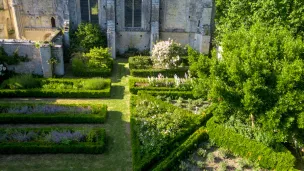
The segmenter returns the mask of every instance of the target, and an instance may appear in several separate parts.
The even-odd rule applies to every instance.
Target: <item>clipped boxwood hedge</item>
[[[106,142],[106,134],[105,129],[101,128],[96,128],[90,130],[89,134],[94,134],[95,138],[94,142],[75,142],[68,144],[61,143],[59,144],[49,142],[49,143],[37,141],[37,142],[32,141],[28,142],[0,142],[0,154],[44,154],[49,153],[53,154],[62,153],[70,153],[93,154],[100,154],[104,152],[106,145],[105,140]],[[22,132],[29,131],[40,132],[63,131],[71,130],[75,131],[83,129],[65,128],[57,128],[52,128],[15,128],[12,130],[17,130]],[[3,132],[9,131],[9,129],[2,128],[0,131]]]
[[[73,75],[77,77],[110,77],[112,73],[112,69],[108,69],[102,68],[101,69],[97,68],[90,68],[86,70],[81,72],[73,72]]]
[[[161,171],[170,170],[170,169],[175,167],[178,164],[179,160],[183,159],[187,154],[188,156],[189,151],[193,150],[201,141],[208,140],[208,135],[205,127],[202,127],[195,132],[181,145],[177,148],[166,158],[153,169],[153,171]]]
[[[178,88],[172,87],[149,87],[151,86],[145,87],[136,87],[136,83],[148,83],[148,81],[147,79],[139,78],[130,78],[129,81],[129,89],[132,94],[136,94],[140,91],[151,91],[156,92],[154,91],[165,92],[176,92],[180,91],[183,92],[188,91],[188,92],[192,90],[186,90]],[[174,79],[171,79],[171,81],[174,81]]]
[[[184,77],[186,73],[188,74],[189,67],[184,67],[183,68],[171,69],[134,69],[130,70],[130,75],[136,77],[145,77],[152,76],[156,77],[160,74],[165,75],[163,76],[168,77],[173,78],[175,74],[176,75],[180,77]]]
[[[267,169],[284,170],[293,170],[296,160],[294,156],[286,148],[282,148],[285,150],[279,152],[269,147],[268,147],[261,143],[247,138],[224,126],[216,123],[214,119],[210,119],[207,123],[207,127],[209,136],[218,146],[225,148],[229,150],[233,153],[242,157],[247,158],[252,161],[258,163],[262,167]]]
[[[25,89],[0,89],[0,97],[33,97],[54,98],[97,98],[110,97],[111,95],[111,79],[104,79],[105,85],[106,87],[101,90],[97,90],[75,89],[66,89],[62,88],[52,89],[39,88]],[[62,78],[58,79],[50,79],[38,78],[34,80],[40,81],[42,85],[45,82],[52,84],[53,83],[64,84],[71,83],[79,81],[88,81],[91,79],[66,79]]]
[[[68,107],[88,107],[88,106],[92,108],[92,114],[83,113],[77,113],[73,114],[67,113],[59,113],[49,114],[41,113],[25,114],[15,113],[17,114],[11,113],[0,113],[0,124],[26,124],[24,123],[31,124],[42,124],[65,123],[77,124],[84,123],[94,123],[98,124],[103,123],[106,121],[107,115],[107,106],[102,104],[99,105],[95,104],[88,105],[66,104],[56,104],[38,103],[34,104],[24,103],[19,104],[5,103],[1,103],[0,105],[0,111],[4,111],[1,109],[5,109],[17,107],[22,107],[26,106],[31,107],[45,105],[50,105]]]

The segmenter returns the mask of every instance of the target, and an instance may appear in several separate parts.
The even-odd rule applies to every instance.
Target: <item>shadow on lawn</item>
[[[124,97],[124,93],[125,87],[123,86],[116,85],[112,85],[111,90],[111,99],[123,99]]]

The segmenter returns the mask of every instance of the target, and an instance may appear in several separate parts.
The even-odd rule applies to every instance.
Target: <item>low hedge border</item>
[[[5,90],[0,90],[0,97],[6,97],[10,98],[15,97],[34,97],[53,98],[99,98],[110,97],[111,95],[111,89],[110,87],[103,90],[56,90],[34,89],[13,90],[3,89]]]
[[[145,77],[152,76],[156,77],[160,74],[164,75],[166,77],[173,78],[175,74],[176,75],[179,77],[185,77],[186,72],[188,74],[189,67],[182,67],[184,68],[170,69],[131,69],[130,71],[130,75],[136,77]]]
[[[34,97],[39,98],[37,97],[48,98],[101,98],[110,97],[111,95],[111,79],[105,79],[103,80],[107,83],[105,88],[101,90],[85,90],[63,89],[44,89],[40,88],[26,89],[0,89],[0,97],[6,97],[10,98],[17,97]],[[90,79],[69,79],[63,78],[57,79],[51,78],[47,79],[43,78],[37,78],[37,80],[39,80],[43,82],[52,82],[61,83],[72,82],[81,80],[85,81]]]
[[[262,167],[267,169],[284,170],[293,170],[295,165],[296,158],[284,147],[285,151],[277,152],[261,143],[255,141],[247,138],[226,127],[216,123],[214,119],[210,119],[207,123],[207,127],[209,136],[218,146],[225,148],[229,150],[233,153],[242,157],[247,158],[252,161],[258,163]]]
[[[136,87],[135,84],[138,83],[147,83],[148,81],[147,79],[139,78],[130,78],[129,81],[129,89],[132,94],[136,94],[140,91],[149,91],[156,92],[154,91],[165,92],[179,92],[177,91],[185,92],[185,90],[177,88],[161,87]]]
[[[73,72],[73,75],[77,77],[110,77],[112,73],[112,69],[88,69],[90,70],[79,72]]]
[[[31,124],[46,124],[63,123],[76,124],[85,123],[100,124],[105,122],[107,117],[107,106],[102,104],[98,108],[94,113],[95,114],[69,114],[65,113],[47,114],[42,113],[28,114],[14,114],[0,113],[0,124],[26,124],[24,123]],[[69,106],[82,107],[93,106],[97,106],[95,105],[66,105],[54,104],[40,103],[38,104],[34,104],[35,105],[48,105]],[[12,107],[16,106],[16,104],[11,104],[9,103],[3,104],[4,103],[0,104],[0,108],[7,107]],[[34,105],[32,104],[19,104],[18,105],[19,106]]]
[[[162,158],[157,156],[157,154],[152,154],[149,156],[145,158],[140,158],[139,150],[138,145],[139,147],[140,143],[137,136],[136,129],[136,120],[133,116],[133,113],[134,115],[136,109],[135,108],[134,103],[137,97],[138,96],[132,95],[130,101],[131,105],[130,106],[131,119],[130,117],[131,136],[132,146],[133,170],[137,171],[144,170],[150,170],[154,167],[161,161],[162,161]],[[191,128],[185,133],[183,137],[177,137],[174,141],[170,143],[169,148],[171,148],[166,151],[171,151],[173,150],[181,144],[187,139],[186,137],[190,136],[196,129],[197,131],[197,127],[195,128]],[[177,110],[181,110],[185,112],[184,110],[169,103],[164,102],[161,100],[157,99],[154,97],[150,96],[152,100],[153,98],[157,104],[167,103],[168,107],[174,108]],[[203,125],[209,120],[212,115],[211,113],[203,113],[203,115],[200,121],[202,126]],[[143,92],[138,93],[140,94],[147,95],[147,93]],[[141,162],[137,161],[141,160]]]
[[[0,143],[0,154],[45,154],[50,153],[48,154],[68,153],[91,154],[100,154],[104,152],[106,145],[105,140],[106,142],[106,134],[105,129],[101,128],[95,128],[95,129],[90,130],[95,132],[98,136],[98,138],[97,142],[82,142],[70,144],[56,144],[52,143],[32,142],[10,142]],[[81,129],[63,128],[19,128],[13,130],[32,130],[42,131],[63,130],[79,130]],[[6,129],[1,129],[4,130]]]
[[[177,148],[166,158],[152,170],[155,171],[160,171],[169,170],[173,168],[177,165],[179,160],[183,159],[189,152],[190,151],[192,151],[201,141],[206,140],[209,138],[205,127],[202,127],[195,132],[181,145]]]

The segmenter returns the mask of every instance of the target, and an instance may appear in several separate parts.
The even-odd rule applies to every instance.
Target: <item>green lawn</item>
[[[113,83],[111,99],[31,99],[0,99],[0,102],[17,103],[28,102],[30,101],[34,103],[41,100],[56,103],[100,103],[108,105],[109,115],[105,124],[99,125],[73,125],[76,127],[103,127],[106,129],[108,137],[108,142],[107,151],[101,155],[82,155],[66,154],[48,155],[50,154],[42,155],[0,155],[0,171],[66,171],[70,170],[75,171],[81,171],[86,170],[91,171],[104,170],[102,171],[128,170],[132,170],[132,164],[131,147],[129,125],[129,102],[130,96],[128,86],[128,76],[129,74],[127,60],[120,59],[115,63],[114,72],[112,79]],[[63,127],[68,125],[1,125],[0,127],[43,127],[54,126]]]

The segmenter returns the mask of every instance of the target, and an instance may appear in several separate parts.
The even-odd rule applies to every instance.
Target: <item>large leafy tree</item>
[[[211,64],[210,87],[209,97],[215,106],[214,115],[219,123],[228,123],[232,126],[242,125],[242,130],[251,130],[253,138],[263,142],[271,147],[278,142],[299,141],[301,136],[303,125],[304,93],[304,43],[301,37],[294,37],[293,32],[282,27],[269,27],[259,23],[254,25],[249,29],[242,25],[238,30],[226,32],[222,37],[221,45],[223,49],[221,61],[214,57]]]
[[[293,32],[293,34],[304,34],[304,0],[216,0],[216,4],[217,10],[216,12],[217,26],[219,33],[224,32],[228,30],[235,29],[239,28],[243,24],[248,27],[255,23],[259,21],[266,23],[271,26],[276,25],[284,26]]]

